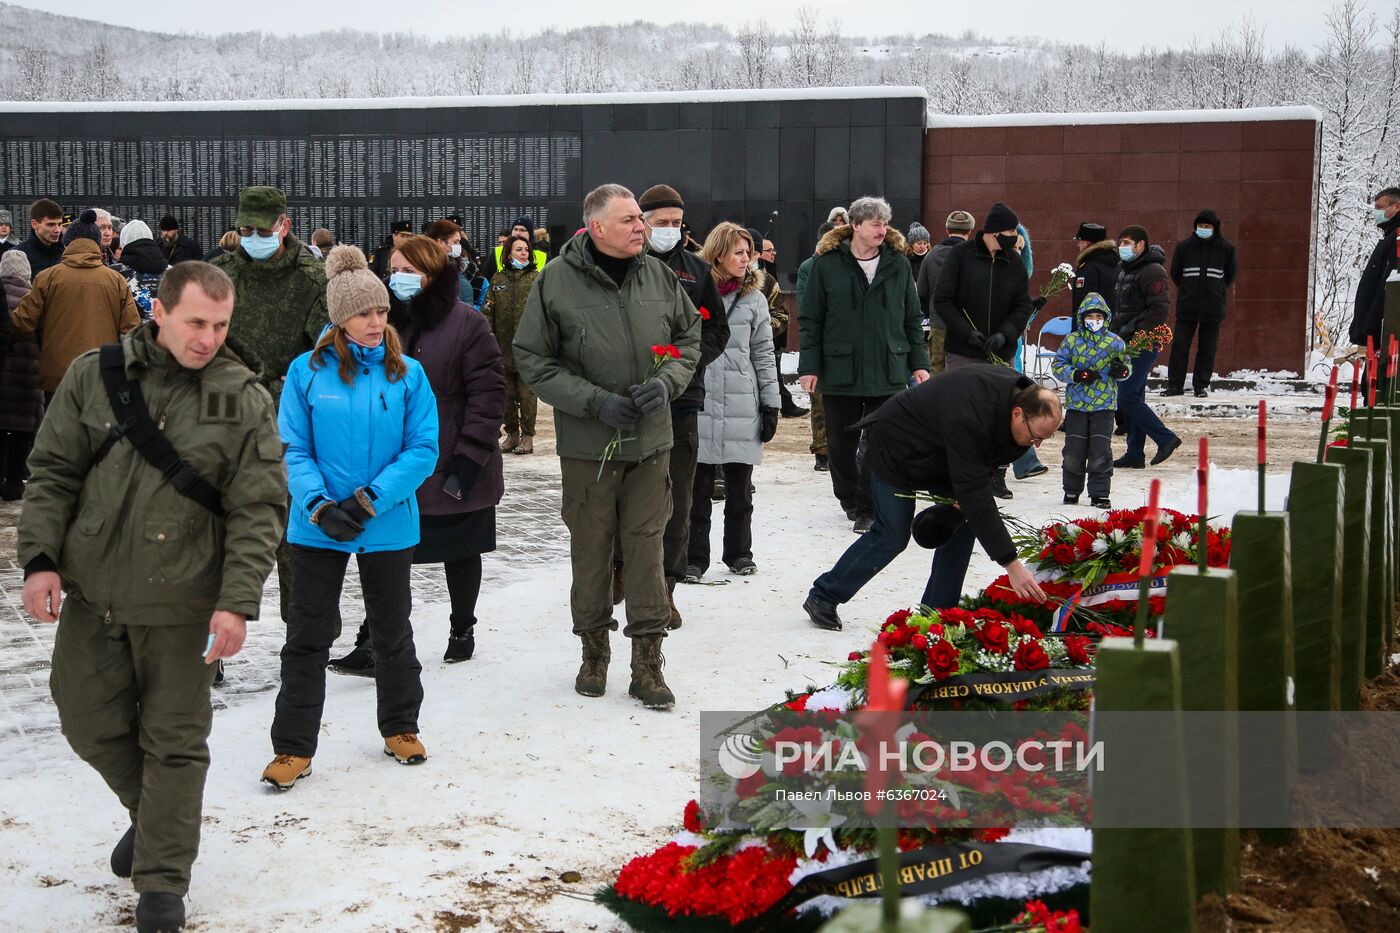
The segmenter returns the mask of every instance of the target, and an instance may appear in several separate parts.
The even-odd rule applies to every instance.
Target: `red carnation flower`
[[[702,821],[702,813],[698,801],[692,799],[685,806],[683,819],[684,827],[689,833],[700,834],[704,832],[704,827]]]
[[[917,650],[922,651],[927,649],[929,645],[928,638],[922,634],[914,634],[910,640],[910,646]]]
[[[809,698],[809,694],[804,694],[796,697],[783,705],[788,709],[795,711],[805,711],[807,702]]]
[[[701,306],[696,310],[701,319],[707,321],[711,319],[711,312],[705,306]]]
[[[1022,635],[1037,639],[1044,638],[1043,634],[1035,624],[1030,620],[1022,616],[1013,613],[1009,618],[1010,623],[1017,632]]]
[[[864,659],[864,653],[860,651],[852,651],[848,656],[848,661],[860,661]]]
[[[930,672],[934,675],[936,680],[946,680],[958,672],[960,660],[960,651],[947,641],[938,641],[927,653],[927,661]]]
[[[885,621],[887,625],[903,625],[913,614],[912,610],[907,609],[903,609],[893,612]]]
[[[1054,547],[1053,552],[1053,557],[1055,562],[1062,565],[1070,565],[1076,562],[1076,554],[1073,546],[1066,544],[1059,544]]]
[[[1086,665],[1091,661],[1089,652],[1090,640],[1081,635],[1070,635],[1065,637],[1064,642],[1069,660],[1078,665]]]
[[[739,799],[747,799],[755,796],[768,781],[768,777],[761,770],[750,776],[739,780],[736,786],[736,793]]]

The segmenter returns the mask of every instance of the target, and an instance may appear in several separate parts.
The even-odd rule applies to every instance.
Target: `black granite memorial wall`
[[[371,251],[384,238],[392,220],[409,219],[415,227],[451,213],[461,217],[473,245],[494,245],[496,231],[523,213],[549,229],[555,246],[579,227],[582,196],[597,183],[618,182],[639,193],[654,183],[669,183],[686,197],[688,221],[699,236],[721,219],[767,230],[771,215],[782,284],[791,289],[797,263],[811,253],[817,228],[831,208],[865,193],[889,198],[901,228],[919,215],[926,100],[921,90],[885,89],[842,90],[821,98],[800,92],[785,98],[771,92],[626,95],[540,98],[188,105],[121,110],[103,105],[0,108],[0,204],[15,212],[16,228],[24,233],[27,204],[41,195],[56,198],[69,212],[96,205],[152,225],[169,212],[207,248],[232,224],[238,190],[252,184],[274,184],[288,193],[294,232],[304,237],[320,225]]]

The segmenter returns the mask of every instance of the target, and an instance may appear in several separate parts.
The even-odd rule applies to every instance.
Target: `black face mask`
[[[1009,252],[1015,249],[1018,237],[1014,235],[1002,235],[998,234],[995,238],[1000,247],[1004,251]]]

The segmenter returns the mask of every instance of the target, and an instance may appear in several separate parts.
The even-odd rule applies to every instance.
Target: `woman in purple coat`
[[[503,471],[498,439],[504,418],[506,394],[501,354],[488,322],[480,313],[459,301],[457,270],[435,240],[416,235],[394,249],[390,263],[390,322],[400,334],[405,354],[423,366],[437,400],[439,424],[439,459],[434,472],[417,490],[421,537],[413,558],[413,564],[443,563],[451,604],[451,629],[444,660],[450,663],[470,659],[474,651],[475,610],[482,578],[482,555],[496,548],[495,507],[503,495]],[[329,664],[341,673],[372,674],[374,664],[366,628],[362,625],[352,653]]]

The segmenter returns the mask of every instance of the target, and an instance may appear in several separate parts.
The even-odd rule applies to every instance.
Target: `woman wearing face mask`
[[[449,220],[440,220],[432,223],[425,229],[425,235],[433,240],[445,251],[458,276],[460,302],[478,309],[484,299],[486,280],[477,275],[474,259],[461,227]]]
[[[457,297],[455,266],[431,237],[413,236],[397,246],[390,257],[390,322],[402,340],[405,355],[422,365],[437,401],[438,457],[434,470],[416,493],[420,516],[420,541],[413,555],[413,564],[442,564],[451,603],[450,632],[443,660],[450,663],[468,660],[474,655],[475,612],[482,578],[482,554],[495,550],[495,508],[503,493],[502,459],[497,446],[506,394],[500,355],[485,318]],[[375,648],[366,625],[361,625],[353,652],[330,664],[336,672],[369,675],[375,668]]]
[[[710,560],[711,495],[717,473],[723,473],[726,485],[722,560],[734,574],[750,575],[757,571],[752,552],[752,503],[751,482],[753,467],[762,461],[762,448],[776,433],[780,407],[769,305],[758,286],[758,277],[750,263],[755,249],[752,237],[743,227],[725,222],[713,228],[700,254],[711,264],[729,324],[729,339],[723,354],[705,370],[705,406],[698,418],[698,459],[691,510],[687,575],[703,576]]]
[[[506,434],[500,450],[521,455],[532,454],[536,423],[537,401],[535,395],[522,381],[515,367],[512,344],[531,288],[539,272],[532,260],[530,244],[524,237],[513,236],[503,245],[503,267],[493,279],[483,311],[498,342],[504,365],[507,394],[504,423]]]
[[[407,765],[424,761],[426,753],[416,734],[423,693],[411,626],[410,566],[419,537],[419,513],[415,492],[432,471],[438,455],[438,420],[435,396],[422,366],[404,354],[397,331],[388,324],[389,296],[357,247],[339,246],[326,259],[329,322],[313,349],[290,364],[280,402],[279,427],[285,444],[291,504],[287,536],[292,549],[293,580],[286,641],[281,654],[281,685],[271,732],[275,756],[263,773],[263,780],[284,790],[309,773],[320,731],[325,695],[325,669],[336,626],[341,591],[349,555],[355,554],[374,651],[379,725],[384,753]]]

